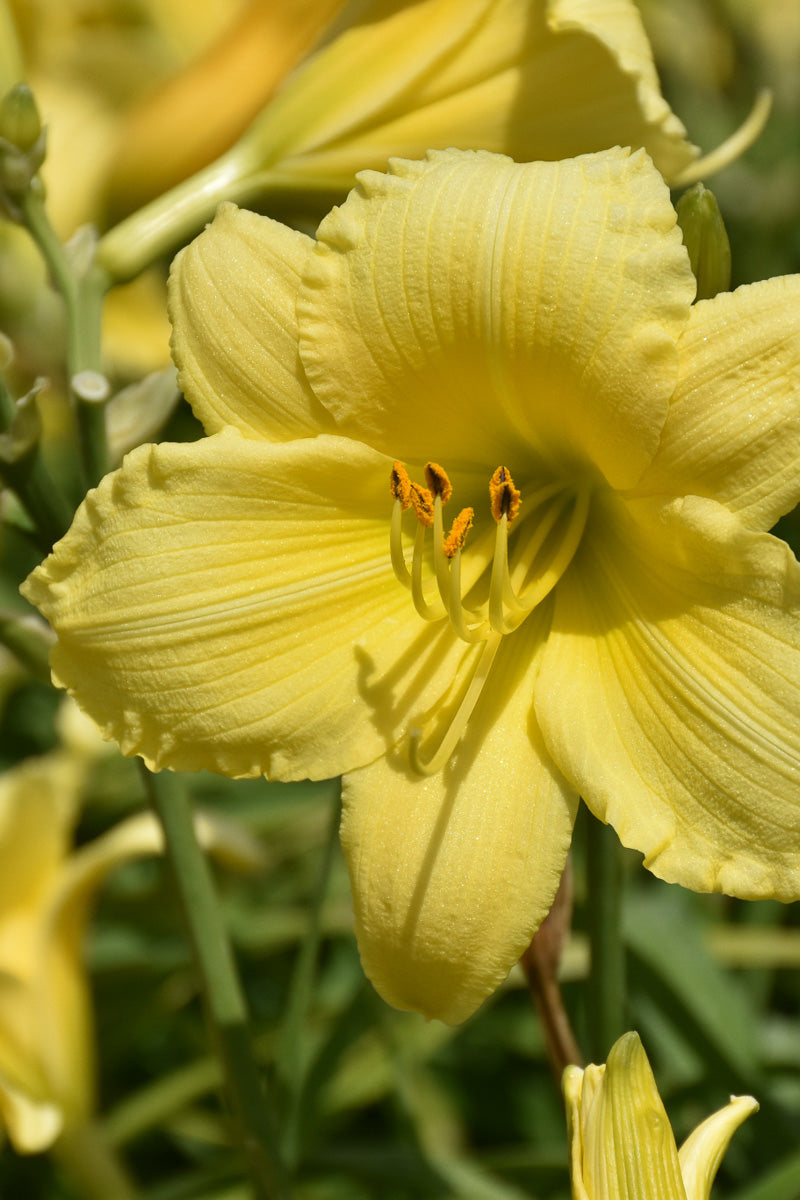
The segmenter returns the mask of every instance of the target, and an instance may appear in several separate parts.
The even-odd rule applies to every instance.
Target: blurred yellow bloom
[[[213,161],[235,142],[265,105],[295,63],[321,35],[332,16],[345,5],[341,0],[250,0],[227,29],[198,57],[154,91],[148,93],[129,112],[118,135],[118,151],[112,163],[105,189],[115,211],[129,212]]]
[[[46,1149],[61,1135],[84,1124],[94,1108],[94,1059],[91,1003],[83,957],[84,932],[95,892],[113,867],[133,858],[160,852],[163,839],[155,818],[148,814],[134,816],[76,851],[70,847],[89,761],[99,748],[75,719],[69,721],[69,747],[25,762],[0,775],[0,1121],[18,1152],[31,1153]],[[207,845],[219,851],[232,865],[253,867],[254,852],[237,832],[200,817],[197,831]]]
[[[47,185],[49,214],[61,236],[70,236],[78,225],[88,221],[101,222],[107,175],[119,153],[127,114],[157,84],[183,66],[222,35],[241,6],[240,0],[209,0],[201,6],[177,0],[126,5],[117,0],[0,0],[0,92],[4,93],[22,78],[31,84],[48,129],[48,156],[43,172]]]
[[[70,532],[24,587],[57,631],[53,676],[128,754],[141,754],[152,766],[288,779],[345,775],[342,836],[352,878],[358,940],[367,973],[390,1003],[459,1022],[503,979],[550,907],[565,862],[578,795],[660,876],[696,889],[789,899],[800,897],[800,569],[789,548],[766,532],[800,497],[800,278],[774,279],[692,305],[695,284],[665,184],[645,153],[616,150],[557,163],[518,164],[484,152],[433,152],[425,162],[396,161],[390,174],[363,173],[357,190],[319,226],[318,241],[232,205],[176,260],[170,302],[181,385],[210,436],[194,444],[140,448],[86,500]]]
[[[709,1200],[713,1179],[734,1132],[759,1106],[751,1096],[732,1097],[730,1103],[700,1124],[678,1150],[647,1058],[637,1034],[632,1032],[621,1037],[610,1051],[606,1065],[565,1069],[563,1087],[567,1110],[573,1200]]]
[[[117,280],[135,274],[157,245],[168,249],[211,217],[218,200],[271,203],[318,215],[352,186],[356,172],[365,168],[384,169],[390,156],[421,157],[428,148],[483,148],[511,155],[518,160],[554,159],[620,144],[646,148],[666,177],[675,178],[697,157],[684,128],[661,95],[650,49],[634,2],[625,0],[599,5],[592,0],[367,0],[348,3],[326,31],[321,46],[291,73],[236,146],[210,167],[111,232],[100,245],[100,260]],[[313,17],[329,16],[333,5],[322,0],[306,0]],[[244,64],[247,41],[239,40],[237,53]],[[234,68],[238,57],[231,53],[225,61]],[[269,11],[260,20],[275,20]]]

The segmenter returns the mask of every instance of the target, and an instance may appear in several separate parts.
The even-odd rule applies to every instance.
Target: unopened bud
[[[682,230],[684,243],[689,255],[691,267],[697,282],[696,300],[713,298],[718,292],[729,290],[731,277],[731,253],[729,240],[718,204],[712,192],[699,182],[683,194],[677,204],[676,209],[679,224]]]
[[[22,152],[28,152],[37,144],[42,132],[41,121],[33,94],[29,86],[24,83],[18,83],[6,94],[0,104],[0,136]]]

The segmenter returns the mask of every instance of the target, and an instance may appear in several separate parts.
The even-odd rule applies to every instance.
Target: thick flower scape
[[[111,737],[153,765],[286,779],[344,774],[343,841],[352,881],[364,968],[389,1002],[458,1022],[503,980],[549,908],[565,860],[579,794],[659,876],[697,889],[790,899],[800,895],[800,569],[787,546],[766,532],[800,497],[800,279],[775,279],[692,305],[695,285],[665,185],[645,153],[614,150],[556,163],[516,164],[501,155],[448,151],[362,175],[356,191],[322,223],[316,240],[229,205],[176,262],[171,283],[173,347],[184,390],[210,436],[194,444],[140,448],[86,500],[70,532],[25,587],[58,632],[53,672]]]

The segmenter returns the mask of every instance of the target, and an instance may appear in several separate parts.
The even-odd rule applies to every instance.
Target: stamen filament
[[[453,631],[464,641],[473,643],[487,639],[491,631],[487,622],[480,614],[471,612],[464,607],[462,599],[461,580],[461,550],[458,550],[451,561],[449,578],[450,592],[447,605],[448,613]],[[466,624],[466,620],[470,616],[479,623],[471,627]]]
[[[531,611],[547,596],[566,570],[580,542],[588,515],[590,492],[588,488],[581,488],[577,495],[568,526],[552,558],[520,596],[513,592],[508,569],[507,546],[507,527],[499,522],[490,588],[489,615],[492,628],[499,633],[506,634],[514,631]],[[544,532],[537,530],[534,555],[528,554],[529,561],[533,562],[535,556],[563,510],[563,505],[554,505],[543,524]],[[507,605],[506,598],[507,591],[513,603]]]
[[[412,562],[411,583],[413,601],[417,612],[424,619],[430,621],[438,620],[446,614],[445,604],[431,605],[425,598],[422,579],[422,574],[424,558],[424,547],[426,526],[420,521],[417,528]]]
[[[412,578],[406,564],[402,541],[402,519],[404,508],[401,500],[398,496],[394,502],[391,519],[390,540],[391,562],[396,578],[401,583],[410,590],[412,586]]]
[[[480,650],[477,664],[464,696],[454,716],[432,756],[426,760],[420,754],[421,731],[415,730],[411,731],[409,753],[412,768],[420,775],[433,775],[443,768],[451,756],[462,736],[481,694],[502,639],[498,634],[487,639]]]
[[[444,551],[444,534],[442,508],[444,503],[442,497],[438,492],[435,496],[434,507],[433,537],[434,543],[434,567],[439,594],[443,604],[447,609],[449,597],[449,563]]]

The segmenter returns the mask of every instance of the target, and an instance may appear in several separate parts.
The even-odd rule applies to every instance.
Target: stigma
[[[446,529],[444,509],[455,493],[447,471],[439,463],[429,462],[424,467],[425,484],[413,482],[403,463],[394,462],[389,486],[394,500],[390,537],[391,559],[396,577],[410,592],[416,612],[426,621],[448,620],[455,633],[466,643],[483,642],[513,632],[550,593],[571,562],[583,534],[589,510],[589,487],[570,486],[561,481],[547,482],[523,497],[507,466],[498,466],[487,482],[488,497],[485,512],[477,516],[473,506],[460,508]],[[413,512],[416,525],[409,568],[404,545],[404,514]],[[467,589],[462,582],[462,558],[468,554],[471,536],[474,549]],[[513,555],[509,548],[512,525],[514,536]]]

